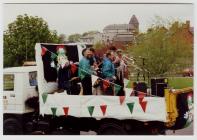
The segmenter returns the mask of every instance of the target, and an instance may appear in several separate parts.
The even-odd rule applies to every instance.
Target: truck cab
[[[35,110],[26,105],[26,101],[30,98],[34,97],[38,97],[38,92],[36,91],[37,81],[37,71],[36,66],[29,66],[25,67],[19,67],[5,68],[3,71],[3,104],[4,124],[4,130],[8,129],[9,125],[15,123],[13,124],[17,124],[19,120],[23,121],[24,118],[29,114],[33,113]]]

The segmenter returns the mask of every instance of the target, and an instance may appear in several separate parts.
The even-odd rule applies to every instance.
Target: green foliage
[[[17,16],[16,20],[8,25],[8,29],[4,32],[4,67],[18,66],[22,65],[24,61],[31,61],[35,60],[35,50],[34,52],[35,43],[39,42],[44,43],[50,42],[51,43],[57,43],[59,42],[59,38],[56,31],[50,31],[47,22],[45,21],[41,18],[37,17],[29,16],[26,13],[25,15],[21,15]]]
[[[176,71],[180,71],[187,67],[192,67],[193,63],[193,45],[192,43],[188,41],[186,34],[187,29],[185,28],[185,24],[178,22],[173,22],[167,27],[162,26],[161,23],[159,25],[153,26],[145,33],[138,36],[136,46],[127,50],[128,54],[133,56],[137,58],[141,56],[145,58],[145,68],[149,71],[150,71],[151,76],[162,76],[167,73],[176,73]],[[142,66],[142,62],[141,61],[137,61],[138,66]]]
[[[99,41],[95,43],[93,47],[94,48],[96,49],[94,50],[99,50],[105,47],[105,45],[100,41]]]
[[[87,31],[89,32],[84,32],[82,35],[82,36],[91,35],[99,32],[97,31]]]
[[[79,42],[81,37],[82,37],[82,35],[77,33],[75,34],[69,35],[68,40],[70,42]]]

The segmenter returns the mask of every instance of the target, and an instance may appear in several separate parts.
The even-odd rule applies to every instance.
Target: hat
[[[122,52],[122,50],[120,49],[118,49],[117,52]]]

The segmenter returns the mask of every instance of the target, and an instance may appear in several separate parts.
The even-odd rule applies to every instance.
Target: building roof
[[[118,34],[114,37],[114,41],[117,42],[131,42],[135,39],[134,38],[133,34]]]
[[[194,33],[194,27],[190,27],[189,30],[193,35]]]
[[[138,20],[135,15],[133,15],[130,20],[129,23],[130,24],[139,24]]]
[[[104,29],[105,30],[123,30],[134,29],[135,27],[131,24],[109,24],[111,25],[107,25]]]
[[[28,72],[37,71],[37,66],[22,66],[20,67],[14,67],[4,68],[3,71],[5,73],[19,73]]]

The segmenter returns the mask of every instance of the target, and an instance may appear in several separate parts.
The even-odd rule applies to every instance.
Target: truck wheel
[[[21,125],[17,120],[18,119],[13,118],[9,118],[5,120],[4,119],[3,126],[3,134],[6,135],[21,135],[23,133],[23,129]]]
[[[120,125],[113,123],[109,123],[105,124],[102,124],[99,129],[97,133],[99,135],[127,135],[127,133],[124,129],[124,127],[123,129]]]

